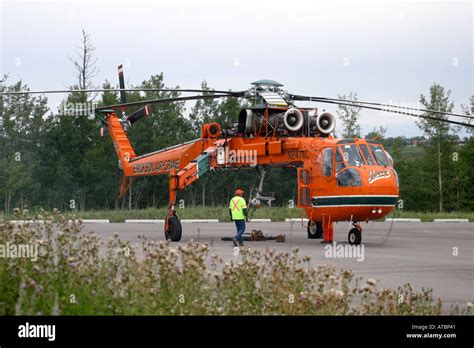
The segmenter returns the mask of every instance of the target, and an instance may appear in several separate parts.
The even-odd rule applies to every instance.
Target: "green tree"
[[[443,167],[445,167],[447,162],[443,160],[452,148],[452,139],[449,135],[454,135],[455,129],[448,123],[441,121],[447,119],[447,115],[442,115],[430,113],[424,114],[431,117],[438,118],[438,120],[428,119],[420,119],[417,123],[418,126],[431,141],[431,153],[435,155],[437,166],[436,170],[437,174],[438,208],[441,213],[443,210]],[[443,87],[435,83],[430,87],[430,95],[428,98],[423,95],[420,96],[420,101],[426,109],[444,112],[451,112],[455,103],[450,101],[450,91],[446,91]]]
[[[405,146],[405,141],[403,137],[397,137],[392,140],[389,150],[395,162],[396,163],[402,159],[402,152]]]
[[[73,63],[75,70],[77,80],[78,84],[77,85],[79,89],[88,89],[93,87],[92,79],[98,75],[99,71],[96,66],[97,60],[94,56],[95,47],[92,42],[90,34],[86,33],[84,29],[82,29],[82,33],[81,44],[76,47],[76,58],[72,58],[68,56],[69,60]]]
[[[459,176],[457,181],[459,209],[470,211],[474,211],[474,172],[472,168],[474,161],[474,137],[471,136],[460,149],[459,154],[458,170]]]
[[[380,139],[384,138],[385,135],[387,130],[387,127],[380,126],[379,128],[374,127],[373,130],[366,134],[365,139],[372,139],[376,138],[377,140]]]
[[[102,146],[102,140],[99,133],[100,123],[89,111],[93,108],[94,95],[80,91],[69,93],[56,114],[50,114],[45,121],[47,126],[43,136],[43,145],[39,152],[42,164],[41,185],[49,191],[50,204],[66,209],[72,208],[83,209],[96,206],[95,196],[90,192],[95,192],[98,186],[103,184],[95,176],[105,162],[104,158],[105,154],[97,158],[97,148]],[[94,48],[89,36],[83,29],[81,43],[78,47],[77,59],[72,59],[75,74],[76,82],[71,88],[73,90],[93,87],[92,79],[97,73],[95,66],[96,60],[93,56]]]
[[[39,170],[40,161],[37,155],[38,149],[41,145],[41,138],[44,127],[43,115],[48,111],[47,99],[43,97],[36,97],[26,94],[0,96],[0,181],[0,199],[3,203],[4,209],[8,212],[13,206],[31,207],[31,203],[41,199],[41,187],[35,179]],[[7,76],[0,78],[0,90],[9,91],[22,91],[29,89],[20,81],[8,86]]]
[[[337,113],[343,125],[343,131],[342,136],[345,138],[352,138],[361,137],[361,129],[358,123],[361,108],[356,106],[338,105]],[[357,101],[359,96],[354,92],[350,92],[349,95],[338,95],[338,98],[342,100],[353,101]]]
[[[214,122],[219,111],[219,101],[214,99],[201,99],[203,100],[198,100],[192,108],[189,117],[191,121],[194,131],[198,134],[200,133],[201,125],[204,123]],[[203,95],[210,95],[214,94],[209,86],[205,80],[201,83],[201,89],[205,90],[210,92],[203,92]]]
[[[243,102],[238,98],[232,97],[227,98],[223,98],[219,104],[217,109],[217,113],[213,121],[219,123],[223,129],[228,128],[238,121],[238,116],[240,112],[243,107]]]
[[[461,106],[463,110],[466,115],[473,115],[474,117],[474,95],[470,97],[469,105],[468,106],[462,105]],[[474,127],[467,128],[466,126],[467,132],[474,134]],[[474,119],[470,118],[468,121],[469,124],[474,124]]]
[[[173,103],[165,103],[151,106],[151,114],[146,118],[136,123],[129,129],[128,134],[135,151],[137,155],[139,155],[151,152],[194,139],[196,136],[192,128],[191,122],[184,116],[185,108],[184,102],[175,102]],[[168,180],[166,176],[142,178],[135,181],[132,188],[133,202],[134,207],[161,206],[167,204]],[[127,94],[128,100],[132,101],[136,100],[157,99],[176,97],[181,96],[179,91],[164,92],[148,91],[142,96],[138,93]],[[152,75],[148,80],[142,82],[140,88],[154,88],[158,89],[169,88],[165,85],[163,74]],[[127,109],[128,114],[139,108],[139,107]]]

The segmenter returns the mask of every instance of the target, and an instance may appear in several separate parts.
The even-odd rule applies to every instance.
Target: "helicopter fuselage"
[[[218,123],[203,124],[201,138],[141,156],[136,156],[119,120],[113,112],[107,116],[107,124],[118,155],[125,179],[143,176],[169,175],[170,216],[176,214],[174,210],[177,192],[190,185],[211,170],[216,171],[234,169],[289,167],[297,169],[297,181],[298,191],[297,206],[305,211],[309,220],[317,222],[350,220],[355,222],[380,219],[393,211],[398,199],[399,191],[397,174],[393,167],[393,161],[382,145],[363,139],[337,139],[330,135],[302,135],[280,134],[273,132],[263,131],[264,123],[259,124],[260,132],[242,134],[242,124],[236,126],[230,131],[221,129]],[[123,182],[121,193],[125,193],[128,185]]]

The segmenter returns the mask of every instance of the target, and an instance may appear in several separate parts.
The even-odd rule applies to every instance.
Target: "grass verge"
[[[63,213],[65,217],[70,218],[95,219],[108,219],[112,222],[123,222],[127,219],[164,219],[167,214],[167,208],[150,209],[122,210],[101,210],[79,211],[68,211]],[[204,207],[200,206],[183,208],[177,208],[178,216],[182,219],[218,219],[223,222],[230,221],[227,207],[223,206]],[[387,217],[416,218],[420,218],[422,222],[431,222],[435,219],[454,218],[458,218],[469,219],[470,222],[474,222],[474,212],[448,212],[444,213],[430,212],[419,212],[398,210],[393,214],[391,214]],[[296,208],[292,209],[284,207],[261,207],[253,212],[253,218],[269,218],[273,221],[283,221],[287,218],[296,218],[305,217],[304,212]],[[7,219],[14,219],[14,214],[4,214],[0,213],[0,218]]]

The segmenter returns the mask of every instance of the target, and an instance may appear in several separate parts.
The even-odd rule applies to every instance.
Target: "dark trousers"
[[[237,232],[236,237],[235,237],[239,243],[243,243],[243,239],[242,236],[245,231],[245,220],[234,220],[236,226]]]

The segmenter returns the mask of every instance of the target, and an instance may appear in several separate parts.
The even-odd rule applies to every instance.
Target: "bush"
[[[140,245],[134,246],[115,235],[105,246],[97,234],[81,232],[81,220],[68,222],[63,215],[42,213],[35,222],[17,225],[0,220],[0,244],[23,244],[38,245],[39,255],[35,262],[26,258],[0,258],[0,303],[4,303],[4,314],[9,315],[241,315],[362,315],[370,314],[385,315],[437,315],[443,313],[441,300],[433,298],[431,290],[414,291],[409,284],[397,289],[377,289],[376,280],[355,278],[352,271],[325,265],[311,266],[309,257],[300,255],[297,247],[288,253],[277,253],[272,248],[263,253],[246,247],[240,250],[239,262],[224,263],[221,257],[211,254],[210,245],[191,242],[185,245],[159,242],[141,237]],[[472,311],[469,305],[466,309],[451,308],[451,314],[468,314]]]

